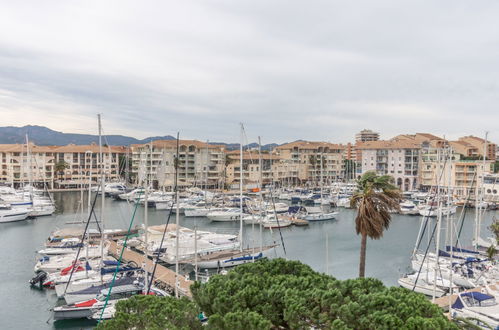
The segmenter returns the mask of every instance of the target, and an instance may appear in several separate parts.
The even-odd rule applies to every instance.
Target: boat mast
[[[477,233],[475,247],[477,250],[478,246],[478,242],[480,238],[481,225],[483,218],[482,209],[482,205],[484,201],[484,196],[483,187],[485,175],[485,168],[487,152],[487,148],[488,132],[485,132],[485,137],[483,154],[482,161],[482,178],[479,189],[477,184],[477,204],[475,207],[477,215],[478,213],[478,218],[476,233]]]
[[[263,181],[262,176],[263,170],[262,165],[261,144],[261,139],[259,135],[258,139],[258,143],[259,163],[259,190],[260,200],[262,204],[262,207],[265,207],[265,203],[264,203],[262,190],[263,188]],[[260,239],[260,253],[262,253],[263,249],[263,227],[262,220],[264,219],[260,219],[259,223]]]
[[[195,277],[195,281],[198,281],[198,261],[197,242],[197,224],[194,228],[194,259]]]
[[[209,144],[209,140],[207,140],[206,145],[206,159],[204,175],[204,187],[203,191],[205,199],[205,207],[207,207],[207,199],[208,181],[208,175],[209,159],[209,147],[208,149]]]
[[[442,211],[443,205],[441,204],[440,191],[440,180],[442,171],[440,169],[440,164],[438,173],[439,171],[437,186],[437,209],[436,236],[436,242],[435,247],[436,259],[434,269],[434,280],[433,286],[432,301],[434,302],[436,298],[436,294],[437,276],[439,265],[439,260],[440,236],[442,216]],[[439,164],[440,162],[440,156],[439,158]],[[430,239],[431,241],[431,236]]]
[[[32,162],[30,149],[29,145],[28,134],[26,134],[26,144],[27,152],[28,174],[29,190],[29,194],[31,202],[33,201],[33,189],[32,166]]]
[[[453,243],[453,224],[454,218],[451,219],[450,208],[447,214],[447,229],[449,233],[450,249],[451,247],[450,254],[450,260],[451,270],[449,276],[450,285],[449,290],[449,312],[452,316],[452,306],[453,284],[453,273],[452,269],[453,261],[453,252],[454,248]],[[451,184],[451,167],[453,163],[452,161],[452,150],[449,144],[448,149],[448,158],[449,162],[448,179],[448,196],[447,203],[450,207],[452,200],[450,188]]]
[[[320,198],[321,208],[322,210],[323,200],[323,154],[321,151],[320,156]]]
[[[130,157],[129,153],[130,149],[130,146],[127,146],[127,149],[125,159],[125,167],[124,171],[125,173],[125,186],[127,186],[129,182],[129,157]]]
[[[174,163],[175,165],[176,176],[175,179],[176,180],[175,185],[175,191],[176,197],[175,195],[176,211],[176,227],[175,250],[175,297],[178,298],[179,296],[178,288],[179,286],[179,276],[178,278],[179,272],[179,233],[180,235],[179,226],[179,216],[180,212],[179,207],[178,176],[179,156],[179,133],[177,133],[177,143],[176,158]],[[167,230],[167,228],[164,229]]]
[[[104,192],[105,184],[104,163],[102,147],[102,133],[101,116],[102,115],[98,114],[98,121],[99,143],[99,153],[101,174],[101,185],[100,189],[101,193],[101,207],[100,211],[101,229],[101,235],[100,248],[101,252],[100,269],[102,269],[104,265],[104,246],[105,234],[104,236],[105,230],[104,212],[105,202],[105,190]],[[103,276],[101,272],[101,282],[103,282]]]
[[[240,200],[240,228],[239,232],[240,246],[240,250],[242,253],[243,247],[243,139],[244,127],[242,123],[240,123],[241,128],[240,145],[240,182],[239,186]]]
[[[145,188],[144,193],[144,231],[145,229],[144,236],[144,242],[145,246],[144,251],[144,258],[145,280],[145,288],[149,288],[148,281],[148,271],[147,262],[148,256],[147,258],[148,248],[148,206],[149,184],[149,178],[152,172],[152,150],[153,146],[151,140],[149,147],[149,169],[146,164]],[[146,153],[146,163],[148,156]]]

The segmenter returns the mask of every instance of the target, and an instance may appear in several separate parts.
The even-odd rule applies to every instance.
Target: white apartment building
[[[361,142],[356,144],[356,149],[360,154],[361,172],[362,174],[368,171],[374,171],[380,175],[389,175],[393,177],[397,186],[404,191],[416,189],[419,187],[419,171],[420,145],[411,141],[394,139],[395,140]]]
[[[88,184],[89,179],[95,183],[100,179],[99,145],[76,145],[72,144],[65,146],[39,146],[29,143],[29,151],[25,144],[8,144],[0,145],[1,156],[0,161],[1,170],[0,175],[0,182],[16,186],[23,182],[32,182],[36,184],[46,183],[50,188],[76,186],[82,184]],[[126,153],[126,147],[107,146],[103,147],[104,173],[107,181],[117,181],[120,176],[120,162],[119,155]]]
[[[213,145],[194,140],[179,140],[178,178],[179,186],[205,186],[213,188],[218,187],[223,183],[223,176],[225,164],[225,159],[224,146],[218,145]],[[175,159],[177,151],[177,140],[158,140],[147,144],[141,144],[131,145],[132,173],[135,177],[136,184],[141,184],[147,176],[153,186],[173,188],[175,181]]]

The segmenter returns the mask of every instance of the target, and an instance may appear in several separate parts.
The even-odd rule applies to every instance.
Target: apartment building
[[[99,145],[76,145],[72,144],[65,146],[40,146],[30,143],[28,148],[25,144],[8,144],[0,145],[1,160],[0,165],[2,169],[0,177],[0,183],[17,185],[23,182],[31,181],[36,184],[46,183],[50,188],[59,187],[65,187],[88,183],[89,179],[96,183],[100,178],[101,169],[99,155]],[[120,176],[120,162],[119,155],[126,153],[126,147],[107,146],[103,148],[103,167],[106,180],[118,180]]]
[[[293,170],[287,173],[293,173],[291,180],[301,183],[307,183],[318,186],[320,182],[329,183],[344,179],[344,166],[346,146],[344,145],[324,142],[297,141],[279,146],[274,149],[274,153],[280,157],[280,163],[275,165],[276,178],[289,177],[285,170]]]
[[[450,142],[456,150],[466,156],[471,157],[478,157],[483,156],[485,151],[486,159],[492,160],[496,160],[496,155],[497,145],[478,137],[472,136],[467,136],[459,138],[457,141]]]
[[[363,142],[357,143],[356,148],[360,156],[361,174],[370,171],[374,171],[380,175],[389,175],[393,177],[397,186],[404,191],[417,189],[419,185],[419,160],[421,147],[419,143],[406,139],[399,139],[395,138],[391,140],[386,140]]]
[[[243,153],[243,183],[245,187],[257,187],[261,175],[263,185],[272,183],[274,179],[273,170],[274,163],[279,162],[280,158],[276,155],[265,153],[261,153],[261,159],[262,167],[260,172],[260,157],[257,151],[247,151]],[[226,176],[227,178],[227,183],[239,185],[241,172],[240,171],[241,168],[240,163],[240,151],[232,151],[227,153],[228,164]]]
[[[358,142],[378,141],[380,136],[378,132],[375,132],[371,130],[365,129],[355,135],[355,141]]]
[[[213,188],[218,187],[223,183],[223,176],[225,168],[225,151],[224,146],[210,144],[194,140],[179,140],[179,147],[178,174],[178,182],[180,186],[205,186]],[[154,187],[165,187],[172,188],[175,183],[175,161],[177,150],[177,140],[157,140],[147,144],[135,144],[130,146],[131,151],[132,173],[137,184],[142,184],[147,177]]]
[[[471,137],[460,138],[458,141],[449,141],[434,135],[426,133],[417,133],[413,135],[399,135],[393,139],[410,141],[420,146],[419,171],[419,188],[428,190],[437,186],[444,187],[450,186],[454,196],[458,198],[465,198],[469,193],[474,194],[476,188],[480,186],[486,173],[491,173],[492,161],[487,160],[484,165],[482,160],[467,160],[462,157],[477,157],[483,154],[483,148],[486,142],[482,139]],[[481,145],[471,145],[470,140],[481,142]],[[487,158],[496,156],[492,152]],[[479,152],[479,147],[482,147],[482,153]],[[495,150],[495,145],[490,150]]]

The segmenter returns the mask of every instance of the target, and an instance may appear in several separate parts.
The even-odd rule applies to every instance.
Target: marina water
[[[53,328],[70,329],[92,328],[95,323],[83,320],[54,322],[51,318],[53,308],[57,301],[54,291],[30,288],[28,282],[32,277],[36,256],[35,251],[41,249],[49,234],[55,229],[71,226],[65,223],[81,219],[77,211],[80,198],[79,192],[54,193],[58,212],[52,216],[17,222],[0,224],[0,240],[2,249],[0,251],[0,278],[2,282],[0,286],[0,329],[49,329]],[[271,231],[263,230],[263,245],[275,243],[280,245],[274,250],[276,256],[300,261],[309,265],[316,271],[326,272],[339,279],[355,278],[358,274],[360,239],[355,232],[355,211],[350,209],[340,209],[336,220],[312,223],[304,227],[281,228],[286,253],[285,255],[278,229]],[[397,285],[397,279],[409,270],[410,258],[420,226],[421,217],[393,214],[390,228],[379,241],[367,240],[367,251],[366,276],[380,279],[388,286]],[[106,198],[105,216],[106,228],[128,228],[134,205]],[[211,222],[206,218],[185,218],[181,216],[180,221],[181,226],[224,233],[238,234],[240,222]],[[466,215],[461,237],[462,246],[470,246],[475,214],[474,209],[468,209]],[[244,230],[244,245],[259,246],[260,242],[259,229],[256,225],[252,234],[252,225],[245,225]],[[168,212],[149,208],[149,225],[165,224]],[[494,216],[498,216],[497,211],[486,211],[481,230],[483,237],[491,236],[487,228],[491,223]],[[134,221],[134,225],[141,225],[144,213],[141,205]],[[96,213],[98,216],[100,203],[96,203]],[[422,242],[422,247],[426,247],[427,241],[426,237]],[[173,214],[169,223],[176,222]],[[328,250],[326,254],[326,235]],[[459,216],[461,208],[455,216]]]

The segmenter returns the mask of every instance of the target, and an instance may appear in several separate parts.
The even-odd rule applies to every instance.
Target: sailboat
[[[306,212],[308,213],[301,217],[301,219],[306,220],[310,222],[317,221],[334,220],[339,213],[337,212],[325,212],[323,208],[324,203],[323,202],[323,198],[324,194],[323,187],[324,186],[323,181],[323,157],[321,153],[320,158],[320,170],[321,176],[320,185],[320,204],[321,204],[319,212]],[[311,207],[305,207],[308,211]]]
[[[262,243],[259,248],[260,249],[252,248],[243,249],[243,228],[244,218],[248,216],[243,213],[243,159],[244,127],[241,123],[240,161],[239,206],[238,219],[240,223],[239,234],[239,250],[225,251],[197,257],[193,260],[185,261],[191,263],[197,262],[196,263],[199,268],[217,268],[230,267],[254,261],[264,257],[270,256],[270,250],[276,246],[269,246],[263,247]],[[260,225],[265,226],[265,220],[263,220]],[[235,213],[237,209],[232,209],[231,212]],[[261,190],[261,179],[260,181],[260,192]],[[210,214],[207,215],[210,219]]]

